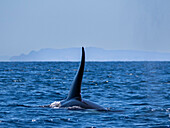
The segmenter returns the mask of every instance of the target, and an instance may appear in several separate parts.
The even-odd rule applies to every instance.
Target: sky
[[[43,48],[52,48],[56,49],[76,47],[97,47],[105,49],[118,50],[138,50],[143,51],[166,52],[170,53],[170,0],[0,0],[0,56],[9,56],[18,55],[22,53],[26,54],[33,50],[39,50]]]

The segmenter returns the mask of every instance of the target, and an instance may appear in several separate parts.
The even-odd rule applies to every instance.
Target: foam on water
[[[51,106],[49,107],[54,108],[60,108],[61,104],[59,101],[55,101],[49,105]]]

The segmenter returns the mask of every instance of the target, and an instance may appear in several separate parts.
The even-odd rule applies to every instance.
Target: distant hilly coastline
[[[0,61],[9,61],[10,60],[10,56],[0,56]]]
[[[105,50],[101,48],[91,47],[87,47],[86,49],[85,47],[86,55],[86,60],[89,61],[170,61],[170,53],[165,53],[151,52],[139,51],[121,50]],[[81,56],[81,48],[71,48],[59,49],[45,48],[47,49],[42,49],[38,51],[32,51],[28,54],[22,54],[18,56],[14,56],[10,58],[10,61],[79,61]]]

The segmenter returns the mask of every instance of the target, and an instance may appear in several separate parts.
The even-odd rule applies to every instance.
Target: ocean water
[[[69,110],[65,109],[43,108],[37,106],[50,104],[55,101],[60,101],[66,97],[75,74],[79,65],[79,62],[0,62],[0,127],[34,127],[38,128],[45,127],[49,128],[54,127],[70,128],[74,127],[91,128],[115,128],[119,127],[130,128],[134,127],[135,128],[165,128],[170,127],[170,62],[86,62],[85,70],[82,85],[82,96],[83,98],[91,101],[111,110],[107,112],[103,112],[91,110]]]

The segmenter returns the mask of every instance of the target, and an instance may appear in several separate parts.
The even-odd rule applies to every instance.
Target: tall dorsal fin
[[[79,68],[79,70],[78,70],[73,82],[71,86],[69,94],[68,93],[67,100],[68,100],[72,98],[76,98],[80,100],[81,100],[81,86],[83,75],[85,63],[85,54],[84,47],[82,47],[82,55],[81,62]]]

